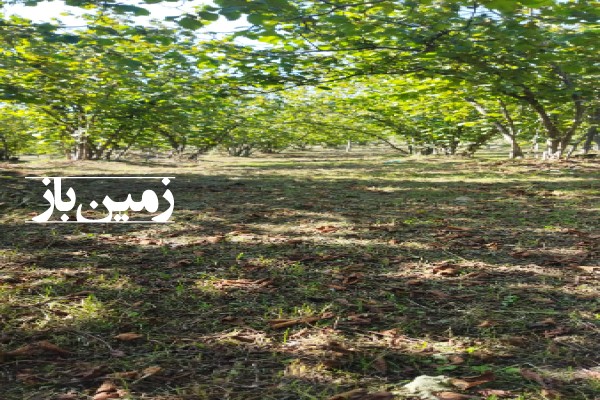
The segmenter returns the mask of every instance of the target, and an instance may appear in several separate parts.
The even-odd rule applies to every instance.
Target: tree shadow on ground
[[[416,376],[446,374],[457,378],[493,369],[497,379],[487,385],[536,398],[541,386],[520,376],[518,367],[538,366],[545,383],[572,399],[590,399],[594,392],[593,382],[585,372],[595,366],[598,340],[593,317],[598,247],[592,231],[595,221],[588,180],[509,182],[445,182],[442,188],[427,181],[341,177],[319,178],[273,175],[233,177],[221,172],[201,175],[179,174],[170,187],[176,198],[175,223],[162,225],[38,225],[12,221],[0,223],[2,340],[5,353],[45,339],[70,353],[61,354],[41,349],[5,356],[0,368],[5,398],[49,398],[72,390],[74,398],[86,398],[107,379],[140,398],[282,399],[322,398],[355,387],[392,391]],[[92,188],[113,191],[116,199],[128,192],[140,194],[147,186],[132,181],[124,190],[113,183]],[[45,188],[32,188],[13,178],[10,191],[36,198]],[[44,207],[34,203],[14,209],[17,216],[43,211]],[[143,335],[125,342],[114,337],[127,331]],[[144,370],[154,365],[162,369],[144,378]],[[455,199],[464,195],[472,197],[466,203]]]

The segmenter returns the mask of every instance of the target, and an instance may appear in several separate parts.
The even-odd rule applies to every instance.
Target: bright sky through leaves
[[[13,5],[4,5],[1,10],[6,16],[15,15],[30,19],[34,22],[52,22],[53,19],[57,19],[66,26],[80,26],[84,23],[78,16],[90,11],[77,7],[67,6],[57,0],[50,2],[43,2],[36,6],[32,7],[21,4]],[[154,4],[147,4],[143,3],[140,5],[152,13],[147,17],[135,17],[135,20],[142,24],[148,23],[153,19],[164,21],[164,17],[180,15],[184,13],[194,13],[194,8],[198,6],[211,3],[209,0],[193,0],[189,1],[182,1],[177,3],[165,2]],[[240,20],[236,21],[228,21],[222,17],[203,30],[207,32],[230,32],[245,25],[244,21]]]

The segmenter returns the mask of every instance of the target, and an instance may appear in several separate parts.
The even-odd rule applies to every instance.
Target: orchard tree
[[[266,85],[299,85],[338,81],[362,76],[419,74],[423,77],[439,76],[473,85],[489,85],[493,95],[502,98],[508,97],[528,106],[537,117],[548,143],[548,155],[560,156],[581,125],[590,102],[599,95],[592,83],[599,77],[595,59],[598,49],[596,29],[597,11],[591,1],[559,2],[548,0],[494,0],[469,2],[453,0],[402,2],[384,0],[372,2],[267,0],[260,2],[241,0],[217,0],[218,8],[211,10],[230,19],[235,19],[245,15],[252,26],[245,31],[237,34],[265,43],[264,47],[233,45],[230,60],[235,68],[250,80]]]
[[[403,76],[399,77],[371,77],[341,82],[326,88],[311,88],[288,90],[284,95],[290,125],[313,127],[309,139],[320,137],[322,142],[341,144],[349,140],[358,142],[377,141],[385,143],[401,153],[428,153],[435,150],[448,154],[455,154],[461,144],[465,149],[465,153],[472,154],[481,146],[499,133],[490,122],[482,118],[464,99],[462,93],[447,80],[438,78],[425,79]]]
[[[43,117],[22,106],[16,106],[12,104],[0,102],[0,161],[13,159],[15,157],[24,152],[32,152],[38,140],[43,134],[44,125],[43,121]]]
[[[55,118],[64,145],[79,154],[97,156],[110,148],[142,142],[169,146],[180,154],[192,139],[197,145],[197,152],[227,141],[272,149],[274,141],[265,137],[278,131],[276,148],[283,146],[284,138],[291,138],[285,124],[265,130],[265,117],[252,118],[244,111],[214,122],[196,108],[203,103],[220,110],[245,109],[248,100],[217,100],[205,95],[187,95],[203,92],[196,82],[218,82],[230,94],[304,86],[340,88],[330,94],[338,97],[338,103],[327,103],[330,115],[314,110],[311,118],[323,122],[317,129],[307,127],[305,113],[299,123],[313,133],[325,135],[333,142],[344,136],[370,134],[385,138],[396,136],[420,145],[428,141],[445,146],[451,154],[462,141],[473,150],[498,133],[510,143],[513,157],[521,155],[520,138],[537,129],[547,141],[547,156],[561,156],[572,139],[581,138],[598,95],[598,69],[597,10],[593,1],[521,0],[443,0],[409,1],[378,0],[374,2],[273,0],[223,0],[197,8],[197,12],[168,17],[181,28],[176,32],[162,27],[138,28],[125,18],[114,15],[138,16],[150,14],[142,5],[90,0],[67,0],[66,4],[100,10],[101,19],[90,19],[87,31],[66,33],[49,24],[33,24],[13,19],[0,23],[4,42],[1,62],[6,66],[0,78],[2,99],[33,104]],[[414,85],[440,78],[452,85],[462,98],[439,91],[409,95],[402,99],[388,93],[345,97],[343,88],[364,84],[358,78],[391,79],[407,78]],[[221,16],[231,20],[246,20],[250,26],[226,38],[195,45],[186,32],[207,26]],[[443,112],[411,112],[410,108],[417,100],[435,103]],[[360,111],[360,120],[351,122],[347,112],[334,112],[338,107]],[[169,76],[177,78],[184,95],[164,84]],[[83,95],[76,99],[65,92],[71,83]],[[236,40],[241,37],[255,41],[250,45]],[[93,90],[91,82],[100,83],[103,90]],[[167,60],[178,55],[183,58],[172,64]],[[343,125],[343,133],[328,128]],[[99,73],[80,73],[87,67]],[[30,6],[39,3],[35,0],[22,1]],[[38,60],[49,66],[40,71]],[[286,113],[272,107],[285,120]],[[164,90],[166,98],[154,99]],[[383,107],[386,101],[395,106]],[[144,0],[150,4],[161,0]]]
[[[4,100],[34,108],[52,120],[56,129],[54,135],[68,155],[76,159],[96,159],[139,143],[167,144],[176,152],[184,151],[190,127],[197,124],[198,109],[219,90],[219,81],[210,73],[214,66],[199,47],[190,38],[163,27],[143,28],[130,27],[123,21],[101,15],[90,17],[88,29],[74,32],[69,40],[50,41],[25,19],[13,18],[11,26],[3,28],[20,34],[3,36],[1,62],[10,67],[0,71],[0,95]]]

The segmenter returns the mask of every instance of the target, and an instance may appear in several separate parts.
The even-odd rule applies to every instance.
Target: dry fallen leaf
[[[378,372],[382,374],[386,374],[388,369],[387,363],[384,357],[380,356],[381,357],[376,358],[373,363],[373,368]]]
[[[108,369],[106,365],[98,365],[100,366],[95,366],[88,369],[80,374],[81,379],[84,380],[89,380],[97,378],[101,376],[105,375]]]
[[[439,392],[435,394],[438,399],[441,400],[464,400],[475,399],[478,397],[452,392]]]
[[[154,375],[160,372],[163,369],[159,366],[151,366],[147,368],[146,368],[142,371],[143,375],[141,379]]]
[[[449,298],[453,297],[444,292],[439,290],[430,290],[426,292],[428,295],[432,295],[436,298],[442,300],[451,299]]]
[[[67,355],[71,354],[71,352],[63,349],[49,342],[44,340],[44,341],[37,342],[37,346],[46,351],[62,355]]]
[[[206,238],[206,242],[207,242],[211,244],[216,244],[224,240],[226,236],[222,235],[218,235],[216,236],[210,236]]]
[[[128,332],[126,333],[122,333],[115,336],[113,337],[116,339],[122,341],[133,341],[139,339],[143,337],[143,335],[136,333],[132,332]]]
[[[240,341],[240,342],[249,343],[254,343],[256,340],[256,338],[251,336],[247,336],[241,335],[238,334],[238,335],[229,336],[229,338]]]
[[[489,371],[477,376],[458,378],[452,379],[451,383],[462,390],[466,390],[479,385],[490,382],[495,380],[495,376],[493,372]]]
[[[545,338],[552,338],[569,332],[569,329],[568,329],[564,327],[557,327],[557,328],[549,330],[544,330],[543,334]]]
[[[477,350],[470,354],[476,358],[483,361],[488,361],[494,359],[496,359],[498,355],[490,350],[483,349],[481,350]]]
[[[554,302],[555,301],[551,299],[546,297],[537,296],[535,297],[530,297],[529,299],[534,302],[538,303],[547,304],[553,304]]]
[[[506,342],[511,345],[516,346],[521,346],[527,343],[527,338],[523,336],[509,336],[511,337],[506,338]]]
[[[214,283],[214,286],[220,289],[237,288],[262,289],[273,285],[273,279],[263,278],[258,280],[242,279],[223,279],[219,281]]]
[[[464,358],[458,355],[452,355],[448,357],[448,359],[452,365],[457,365],[461,364],[465,362]]]
[[[510,254],[512,257],[517,258],[526,258],[530,257],[534,255],[532,252],[526,250],[523,250],[519,251],[515,251]]]
[[[491,320],[485,320],[476,326],[482,328],[488,327],[492,327],[497,325],[497,323]]]
[[[152,239],[141,239],[137,242],[142,245],[152,245],[159,244],[159,241]]]
[[[343,354],[354,354],[356,351],[353,349],[348,349],[347,347],[340,343],[335,341],[332,341],[325,346],[326,349],[335,352]]]
[[[34,373],[32,369],[24,369],[18,372],[17,371],[16,377],[17,381],[31,385],[39,384],[40,380],[39,379]]]
[[[553,318],[550,317],[535,323],[530,326],[536,327],[539,327],[552,326],[557,324],[556,320]]]
[[[447,264],[443,264],[441,265],[435,266],[432,270],[434,274],[442,276],[455,276],[460,274],[460,270],[458,267],[451,265]]]
[[[326,400],[391,400],[395,397],[392,393],[388,392],[378,392],[369,394],[367,390],[363,389],[356,389],[335,395]]]
[[[96,393],[108,392],[117,391],[117,389],[116,384],[115,386],[113,382],[106,380],[108,381],[104,381],[101,385],[96,391]]]
[[[329,233],[337,231],[340,228],[338,228],[334,226],[320,226],[315,229],[322,233]]]
[[[600,267],[596,266],[578,265],[574,267],[583,272],[589,274],[593,274],[598,271],[600,271]]]
[[[59,347],[45,340],[30,344],[26,345],[9,352],[4,353],[4,355],[10,357],[29,356],[39,354],[44,352],[48,352],[60,355],[66,356],[72,353]]]
[[[124,372],[116,372],[109,375],[108,376],[108,377],[116,379],[136,379],[140,376],[138,371],[126,371]]]
[[[575,374],[576,377],[586,379],[593,379],[600,380],[600,370],[588,369],[584,369],[577,371]]]
[[[561,398],[561,394],[557,391],[555,390],[543,389],[542,388],[541,393],[543,397],[549,400],[558,400]]]
[[[520,370],[520,374],[525,378],[536,382],[543,386],[546,386],[546,383],[544,379],[541,375],[534,371],[529,369],[521,368]]]
[[[372,319],[368,317],[368,314],[352,314],[347,316],[347,322],[353,325],[368,325],[372,323]]]
[[[316,322],[323,319],[328,319],[333,317],[333,313],[325,313],[320,316],[307,317],[292,319],[277,319],[269,321],[268,322],[273,329],[280,329],[289,327],[294,326],[299,324],[310,323]]]
[[[221,322],[231,324],[238,325],[242,325],[244,324],[244,320],[242,318],[231,316],[226,316],[221,319]]]
[[[121,397],[121,395],[117,392],[112,392],[108,393],[104,392],[103,393],[99,393],[94,395],[93,400],[100,400],[117,399]]]
[[[109,399],[122,398],[121,393],[115,385],[110,381],[104,381],[100,387],[96,390],[96,394],[94,395],[93,400],[105,400]]]
[[[344,278],[342,284],[343,285],[352,285],[357,283],[363,276],[363,274],[357,273],[352,273]]]
[[[171,262],[168,266],[168,268],[172,268],[183,267],[189,266],[193,264],[193,261],[190,259],[183,259],[173,262]]]

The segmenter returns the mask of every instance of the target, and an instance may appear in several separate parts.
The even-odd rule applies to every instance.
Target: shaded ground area
[[[445,375],[460,380],[451,392],[491,399],[593,399],[600,389],[598,280],[599,272],[598,164],[584,161],[553,163],[439,159],[391,160],[385,157],[349,157],[328,158],[208,159],[197,164],[140,165],[112,162],[57,162],[4,165],[0,171],[0,382],[2,399],[82,399],[97,398],[170,399],[323,399],[357,388],[399,399],[410,398],[397,390],[419,375]],[[23,222],[45,210],[42,184],[23,179],[28,176],[126,175],[176,176],[169,186],[177,200],[172,224],[159,225],[37,225]],[[82,198],[102,197],[107,193],[141,195],[146,183],[132,180],[125,188],[114,182],[77,189]]]

